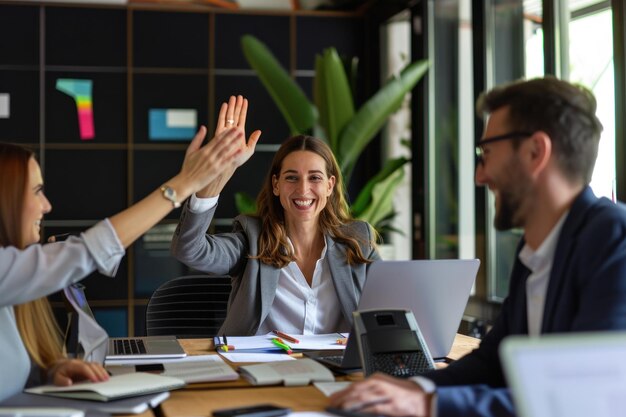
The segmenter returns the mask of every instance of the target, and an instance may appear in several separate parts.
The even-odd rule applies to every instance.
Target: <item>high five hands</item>
[[[217,196],[231,177],[236,169],[250,159],[254,151],[261,134],[261,130],[255,130],[246,141],[245,128],[248,106],[248,101],[240,95],[230,97],[228,102],[222,103],[217,121],[214,140],[219,141],[228,139],[235,135],[235,145],[238,152],[230,164],[232,168],[224,170],[219,177],[210,183],[204,188],[196,193],[198,197],[203,198]],[[206,135],[206,129],[201,128],[196,137]]]
[[[231,96],[227,103],[222,103],[218,117],[216,126],[215,135],[217,137],[224,132],[230,129],[234,129],[242,133],[239,148],[240,153],[236,159],[237,166],[243,165],[253,154],[257,143],[261,135],[261,130],[255,130],[250,136],[247,143],[245,137],[245,128],[248,106],[248,100],[239,94],[237,97]]]

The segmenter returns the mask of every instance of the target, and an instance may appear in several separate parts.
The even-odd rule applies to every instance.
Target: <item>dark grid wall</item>
[[[302,12],[252,14],[196,7],[55,5],[9,2],[0,2],[0,93],[10,94],[10,117],[0,119],[0,141],[24,144],[36,150],[43,170],[46,192],[53,206],[52,212],[46,216],[44,236],[81,230],[137,201],[176,173],[182,161],[186,144],[175,141],[154,142],[148,139],[148,108],[193,108],[197,110],[199,124],[206,124],[212,132],[219,105],[232,94],[242,94],[250,100],[249,129],[261,129],[263,133],[256,155],[237,172],[222,194],[213,227],[227,230],[236,213],[233,194],[240,190],[256,195],[276,148],[289,134],[288,128],[267,92],[246,63],[240,48],[240,36],[250,33],[264,41],[310,96],[315,54],[334,45],[342,55],[359,57],[363,67],[367,58],[365,19],[358,14]],[[95,273],[84,281],[87,296],[98,320],[112,336],[145,334],[145,306],[152,292],[163,282],[191,271],[169,256],[169,237],[181,211],[176,209],[157,227],[129,249],[114,280]],[[55,83],[58,78],[93,79],[94,140],[84,141],[79,137],[76,105],[70,97],[56,90]],[[60,296],[52,296],[59,317],[63,317]]]

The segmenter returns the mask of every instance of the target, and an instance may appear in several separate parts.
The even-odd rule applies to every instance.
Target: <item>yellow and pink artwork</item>
[[[93,80],[77,79],[57,79],[56,85],[56,89],[68,95],[74,99],[76,103],[77,109],[80,139],[84,140],[92,140],[95,135],[93,108],[92,90]]]

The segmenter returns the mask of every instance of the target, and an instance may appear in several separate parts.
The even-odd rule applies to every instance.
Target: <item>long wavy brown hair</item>
[[[363,242],[363,238],[349,234],[348,229],[341,227],[355,220],[351,217],[345,195],[345,190],[342,175],[337,162],[331,150],[323,140],[303,134],[286,139],[274,156],[271,167],[264,181],[263,187],[257,199],[257,215],[262,224],[259,240],[259,255],[253,258],[259,259],[264,263],[280,268],[295,260],[295,255],[288,242],[283,208],[278,197],[274,195],[272,177],[279,177],[284,159],[293,152],[300,151],[308,151],[317,154],[325,161],[327,177],[334,176],[336,180],[334,189],[319,217],[319,225],[322,233],[345,245],[347,254],[347,262],[351,264],[372,262],[362,253],[360,245],[366,243],[374,247],[375,241]]]
[[[29,160],[34,157],[33,152],[20,146],[0,143],[0,247],[13,246],[22,250],[26,245],[23,234],[22,224],[25,196],[27,189],[29,177]],[[19,305],[14,306],[17,326],[25,346],[31,358],[36,364],[45,369],[49,368],[58,360],[64,357],[62,337],[58,324],[54,318],[50,304],[46,297],[41,298]]]

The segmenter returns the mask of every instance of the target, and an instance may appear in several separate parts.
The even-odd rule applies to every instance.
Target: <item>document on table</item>
[[[118,366],[114,364],[106,367],[113,375],[125,374],[143,370],[142,367],[149,367],[154,364],[155,369],[149,369],[150,372],[156,372],[161,375],[179,378],[183,380],[187,383],[227,381],[239,379],[239,375],[218,355],[190,355],[183,358],[178,358],[175,360],[162,361],[153,359],[150,363],[136,363]]]
[[[276,353],[255,353],[253,352],[249,353],[243,352],[237,353],[234,351],[229,352],[219,352],[220,355],[231,362],[235,363],[272,362],[284,361],[293,360],[297,359],[287,354],[278,352]]]
[[[337,343],[337,340],[348,335],[346,334],[333,333],[329,334],[305,335],[290,335],[298,340],[300,343],[294,343],[286,342],[293,350],[341,350],[345,349],[346,345]],[[232,353],[255,350],[260,351],[273,351],[280,350],[271,341],[278,336],[271,333],[266,335],[248,336],[227,336],[228,344],[236,347]]]

